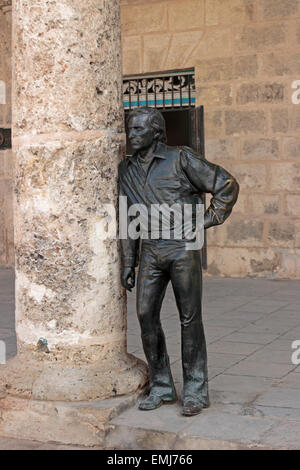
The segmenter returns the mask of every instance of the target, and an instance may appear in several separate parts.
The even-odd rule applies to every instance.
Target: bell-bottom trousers
[[[142,343],[149,367],[151,392],[163,397],[174,396],[175,390],[170,368],[165,339],[160,320],[161,307],[168,283],[171,280],[179,313],[181,328],[181,345],[183,376],[183,393],[182,398],[197,397],[205,406],[209,406],[206,344],[202,320],[202,280],[201,259],[199,251],[187,250],[185,242],[181,240],[142,240],[141,253],[137,285],[137,313],[141,328]]]

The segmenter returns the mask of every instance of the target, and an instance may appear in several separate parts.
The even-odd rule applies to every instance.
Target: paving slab
[[[244,360],[238,364],[231,367],[226,371],[232,375],[261,377],[274,378],[282,378],[296,367],[292,364],[281,364],[258,362],[253,361],[249,360]]]
[[[226,337],[226,341],[232,341],[243,342],[253,344],[261,344],[261,345],[270,343],[277,339],[279,335],[270,334],[258,333],[243,333],[243,330],[239,330],[239,332],[235,332],[231,334]]]
[[[295,408],[300,410],[300,395],[299,390],[295,389],[291,389],[283,387],[278,387],[264,393],[255,400],[254,404],[268,406],[282,407],[283,403],[286,408]]]
[[[280,310],[274,314],[272,314],[272,321],[277,322],[275,321],[279,320],[283,323],[289,326],[297,326],[299,323],[299,319],[300,313],[298,312],[292,312],[281,310]]]
[[[212,366],[213,367],[222,367],[226,368],[236,364],[238,363],[247,357],[246,355],[234,354],[223,354],[214,352],[210,352],[208,355],[208,367]]]
[[[281,309],[283,312],[290,313],[295,313],[299,315],[299,304],[295,303],[296,304],[292,303],[288,305]]]
[[[253,362],[263,362],[279,364],[286,364],[290,365],[291,363],[291,359],[292,351],[291,349],[287,350],[282,350],[284,351],[273,349],[269,349],[265,347],[265,348],[261,349],[258,351],[253,353],[249,358]]]
[[[297,421],[286,420],[273,426],[273,428],[268,430],[261,438],[260,441],[262,445],[271,446],[276,449],[300,450],[299,436],[300,432],[300,422]]]
[[[239,311],[242,312],[249,312],[265,314],[275,313],[276,312],[280,309],[287,304],[283,304],[281,303],[277,306],[275,301],[271,303],[261,301],[256,303],[254,302],[249,303],[241,307],[239,307]]]
[[[270,389],[276,381],[270,378],[253,376],[247,377],[248,376],[241,377],[234,375],[230,375],[227,371],[225,373],[213,379],[210,383],[210,388],[217,391],[228,391],[245,392],[249,392],[259,394]]]
[[[296,340],[300,340],[300,326],[296,326],[298,327],[293,327],[292,329],[283,335],[282,334],[281,339],[289,339],[292,341]],[[300,318],[300,313],[299,316]]]
[[[0,328],[0,339],[2,340],[8,338],[12,336],[15,336],[15,332],[14,329],[10,328]]]
[[[260,344],[256,344],[237,342],[227,341],[223,340],[219,340],[209,344],[208,348],[208,352],[217,352],[225,354],[233,354],[244,355],[248,356],[250,354],[260,349],[264,346]]]
[[[39,450],[37,451],[46,450],[69,450],[67,451],[74,450],[102,450],[102,447],[88,447],[78,446],[64,445],[60,445],[54,442],[42,443],[38,441],[30,440],[24,440],[8,438],[0,438],[0,450]]]
[[[233,311],[226,313],[222,315],[224,319],[237,319],[246,321],[250,323],[253,323],[258,320],[265,318],[270,314],[265,314],[261,312],[254,311],[250,312],[247,310],[248,311],[233,310]]]
[[[271,429],[274,424],[272,420],[236,415],[222,412],[221,410],[207,410],[196,420],[184,429],[185,434],[193,437],[196,436],[203,437],[210,439],[232,441],[244,443],[259,443],[262,436],[265,432]]]
[[[215,391],[214,388],[210,388],[210,392],[211,400],[213,404],[228,405],[237,405],[241,407],[243,411],[239,411],[241,415],[253,414],[248,412],[249,405],[248,404],[253,402],[257,398],[258,394],[257,391],[242,391],[238,390],[230,391]]]
[[[294,372],[298,369],[296,367],[293,372],[289,373],[285,378],[277,382],[276,385],[279,386],[286,387],[290,389],[292,388],[295,389],[300,389],[300,379],[298,374]]]
[[[244,333],[263,334],[279,335],[287,333],[291,330],[294,329],[293,326],[285,324],[282,322],[266,320],[264,318],[263,323],[260,321],[258,321],[250,325],[243,327],[241,331]]]
[[[290,420],[295,421],[299,423],[300,421],[300,409],[295,408],[281,407],[275,406],[277,407],[267,406],[258,405],[253,406],[250,412],[254,415],[257,415],[262,417],[275,418],[280,418],[286,420]]]
[[[121,414],[119,417],[112,420],[112,424],[127,425],[129,422],[131,426],[144,429],[150,429],[158,431],[171,431],[176,429],[176,432],[179,432],[191,424],[190,418],[182,416],[180,403],[179,402],[175,404],[165,405],[157,409],[150,412],[138,410],[138,405],[137,405]]]
[[[292,348],[292,340],[289,338],[282,339],[282,337],[278,337],[278,339],[264,346],[264,349],[267,350],[284,351],[288,351],[291,356],[293,351],[294,353],[294,350]]]
[[[250,324],[251,322],[248,320],[237,318],[228,317],[224,315],[219,315],[212,318],[204,318],[204,321],[205,325],[214,326],[219,326],[223,327],[232,328],[235,330],[237,330]]]

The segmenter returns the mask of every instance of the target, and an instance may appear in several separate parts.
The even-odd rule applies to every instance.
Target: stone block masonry
[[[300,187],[299,169],[300,143],[299,135],[300,123],[300,105],[292,104],[292,83],[300,78],[299,53],[296,46],[300,44],[300,0],[185,0],[183,15],[181,2],[177,0],[121,0],[122,33],[123,37],[123,74],[137,74],[195,67],[197,105],[204,105],[205,113],[206,155],[209,160],[221,164],[236,176],[241,186],[239,201],[230,218],[223,226],[208,231],[208,275],[229,276],[251,276],[300,279],[300,264],[298,240]],[[144,17],[142,23],[138,20],[137,12]],[[160,24],[156,19],[159,11]]]

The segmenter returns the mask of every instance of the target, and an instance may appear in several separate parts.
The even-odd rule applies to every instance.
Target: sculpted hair
[[[158,141],[165,143],[167,141],[166,128],[165,120],[161,112],[155,108],[145,107],[139,107],[134,109],[130,112],[128,116],[127,123],[129,123],[130,119],[139,115],[148,115],[148,122],[152,129],[159,132],[159,136]]]

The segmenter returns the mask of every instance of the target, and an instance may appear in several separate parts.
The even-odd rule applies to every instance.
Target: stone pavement
[[[148,449],[241,449],[249,448],[300,449],[300,367],[292,363],[292,342],[300,339],[300,281],[283,281],[260,279],[204,279],[204,323],[208,347],[209,382],[211,401],[211,407],[195,417],[189,418],[180,415],[180,402],[149,412],[138,411],[136,406],[125,411],[111,421],[111,448]],[[175,383],[180,397],[182,382],[180,351],[180,327],[172,290],[169,288],[163,305],[162,318]],[[13,319],[13,271],[1,269],[0,276],[0,338],[5,340],[9,358],[17,353]],[[135,293],[128,295],[128,351],[139,357],[144,358],[135,310]],[[3,438],[0,441],[0,449],[10,448],[59,449],[69,447]]]

